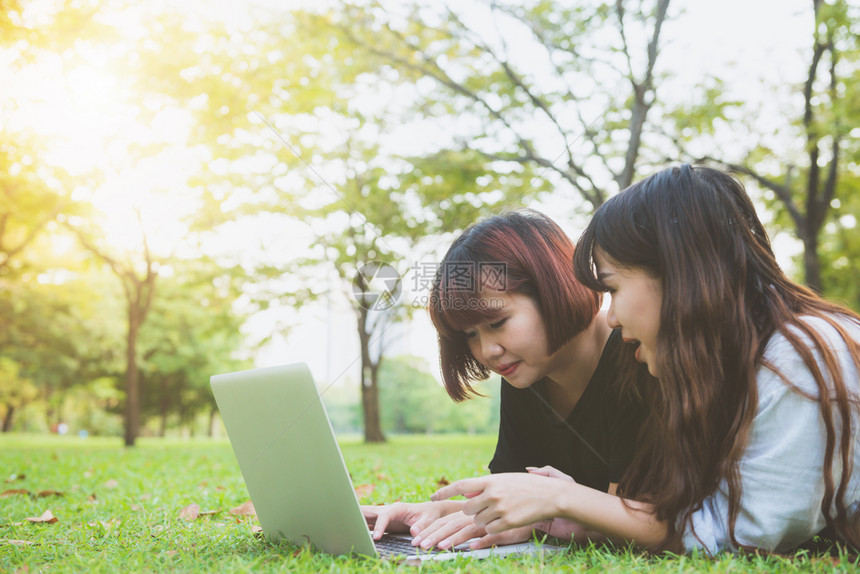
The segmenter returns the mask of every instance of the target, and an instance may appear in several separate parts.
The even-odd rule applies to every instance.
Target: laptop
[[[255,369],[212,376],[210,383],[236,458],[265,536],[274,542],[284,539],[298,545],[309,543],[319,550],[334,555],[352,554],[412,560],[446,560],[461,556],[476,558],[566,550],[566,547],[530,542],[476,550],[467,549],[467,543],[450,551],[424,550],[409,545],[407,535],[396,538],[402,548],[395,550],[377,548],[361,511],[359,502],[322,401],[307,364],[297,364]]]

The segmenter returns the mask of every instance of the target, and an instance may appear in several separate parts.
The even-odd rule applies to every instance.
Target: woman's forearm
[[[469,500],[463,504],[463,513],[475,516],[475,522],[492,534],[557,518],[565,519],[617,542],[631,541],[643,547],[651,549],[661,546],[669,530],[667,524],[656,519],[651,506],[640,502],[626,501],[617,496],[581,485],[565,479],[521,473],[506,473],[482,477],[463,479],[439,489],[430,500],[444,500],[457,495],[466,496]]]
[[[616,542],[632,541],[645,548],[655,548],[664,541],[667,533],[667,524],[655,518],[650,505],[634,501],[628,501],[629,507],[617,496],[574,483],[565,488],[557,500],[560,516],[577,523],[589,529],[597,532]]]

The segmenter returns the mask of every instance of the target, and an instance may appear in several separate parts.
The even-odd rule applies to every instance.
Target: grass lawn
[[[670,572],[703,571],[729,572],[776,571],[826,572],[858,570],[850,560],[803,554],[790,558],[762,557],[653,557],[632,551],[597,548],[574,549],[562,555],[472,561],[464,559],[418,567],[357,557],[334,557],[288,544],[271,544],[253,533],[257,518],[229,513],[249,499],[230,445],[225,441],[175,441],[143,438],[134,449],[123,449],[119,439],[18,435],[0,435],[0,536],[0,572],[314,572],[437,571],[454,572],[659,571]],[[426,500],[442,480],[483,474],[496,437],[418,436],[393,438],[385,445],[366,445],[357,440],[343,439],[342,449],[363,503]],[[194,520],[181,517],[183,510],[196,503],[201,513]],[[31,522],[27,518],[54,517],[54,522]]]

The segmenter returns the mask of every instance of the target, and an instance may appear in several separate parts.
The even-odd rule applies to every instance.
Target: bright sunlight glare
[[[5,112],[3,120],[13,132],[32,133],[48,144],[47,161],[89,182],[74,189],[74,199],[88,201],[103,214],[103,226],[107,243],[120,250],[140,252],[144,232],[151,250],[161,255],[170,255],[187,230],[181,218],[196,206],[185,183],[200,161],[199,154],[185,145],[192,122],[191,114],[184,110],[167,108],[156,110],[151,118],[140,118],[140,109],[132,104],[133,90],[114,63],[115,55],[76,42],[72,50],[41,58],[39,63],[14,72],[14,82],[2,82],[12,109]],[[51,9],[51,3],[42,2],[28,7],[28,19],[39,20],[38,10]],[[128,35],[137,35],[136,24],[131,21],[126,23]],[[13,74],[0,69],[0,82],[6,73]]]

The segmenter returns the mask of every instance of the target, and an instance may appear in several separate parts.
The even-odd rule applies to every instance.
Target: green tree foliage
[[[834,203],[832,220],[825,227],[820,247],[822,283],[828,296],[839,301],[860,312],[860,232],[858,232],[858,218],[860,218],[860,178],[849,169],[840,180],[840,199]],[[857,165],[856,159],[853,163]]]
[[[414,357],[395,357],[385,362],[380,375],[381,419],[383,428],[393,433],[427,433],[445,431],[442,425],[451,402],[444,390],[429,372],[421,360]]]
[[[65,182],[58,178],[58,169],[44,163],[39,143],[28,141],[25,134],[0,133],[0,280],[15,267],[25,250],[32,244],[51,222],[56,221],[58,215],[71,207],[71,202],[63,187]]]
[[[141,358],[141,411],[144,424],[148,418],[157,418],[159,422],[158,433],[163,437],[171,417],[193,432],[196,416],[203,411],[212,418],[217,410],[209,385],[210,375],[251,368],[250,362],[238,356],[244,342],[241,327],[244,317],[234,310],[241,277],[205,258],[190,261],[177,260],[170,265],[173,273],[160,279],[160,296],[154,302],[150,318],[142,329],[139,347]]]
[[[446,129],[435,150],[472,151],[503,165],[527,165],[558,187],[572,189],[593,209],[605,200],[612,181],[619,190],[630,184],[641,162],[662,161],[655,151],[667,141],[653,117],[666,112],[657,97],[662,26],[668,15],[669,0],[645,2],[581,2],[574,4],[541,0],[523,3],[472,3],[470,11],[453,9],[449,3],[390,2],[345,3],[317,17],[321,26],[330,26],[340,43],[366,55],[383,75],[397,78],[397,82],[414,84],[417,92],[414,109],[420,116],[440,122]]]
[[[823,211],[819,216],[824,223],[818,249],[821,288],[827,295],[839,299],[860,312],[860,236],[857,226],[860,213],[860,103],[860,8],[847,2],[834,2],[832,6],[817,4],[817,21],[823,22],[827,34],[830,58],[829,75],[830,86],[826,89],[827,97],[816,100],[815,113],[821,124],[812,132],[820,140],[808,139],[808,145],[816,145],[822,149],[818,154],[809,156],[822,164],[820,172],[811,176],[807,187],[810,200],[806,201]],[[813,278],[817,263],[804,253],[804,267]],[[817,184],[824,192],[816,194],[812,191]]]
[[[380,372],[381,419],[383,428],[388,432],[401,433],[444,433],[448,432],[493,433],[498,431],[499,381],[497,377],[475,386],[484,396],[457,404],[452,401],[437,380],[429,372],[429,366],[420,358],[408,356],[395,356],[386,361]]]
[[[840,236],[847,230],[843,221],[836,221],[837,217],[860,215],[855,210],[856,204],[850,191],[857,189],[857,127],[860,123],[860,45],[857,27],[860,22],[860,7],[843,0],[812,0],[810,47],[807,57],[808,66],[803,84],[795,88],[802,94],[800,109],[796,107],[785,117],[791,128],[780,131],[789,135],[776,144],[768,144],[763,136],[766,132],[755,134],[761,143],[740,161],[711,154],[697,157],[703,161],[713,161],[750,178],[765,190],[768,204],[778,215],[776,223],[781,229],[789,229],[803,244],[802,267],[806,284],[817,291],[842,297],[853,278],[850,273],[822,271],[822,262],[845,268],[840,262],[850,255],[851,242]],[[826,253],[835,248],[837,253]]]
[[[0,356],[14,361],[19,367],[21,376],[30,381],[39,393],[39,399],[46,409],[47,422],[52,424],[64,420],[63,404],[67,393],[99,377],[112,376],[117,372],[121,363],[113,342],[117,336],[121,337],[121,309],[116,302],[116,293],[111,290],[110,278],[80,268],[76,270],[46,270],[24,274],[19,280],[0,291],[0,322],[4,327],[0,332]]]
[[[14,413],[38,397],[38,390],[30,380],[21,377],[19,365],[13,360],[7,357],[0,357],[0,427],[3,432],[8,432],[11,428]]]

